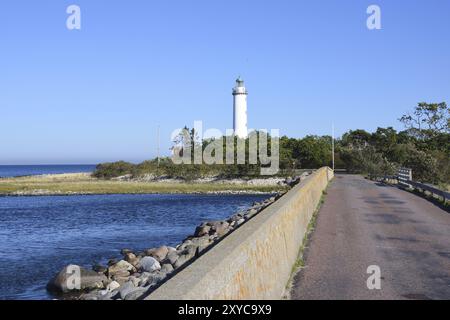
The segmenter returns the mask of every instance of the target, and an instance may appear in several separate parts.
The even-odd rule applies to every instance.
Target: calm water
[[[126,248],[141,250],[162,245],[175,245],[193,232],[197,224],[209,220],[217,220],[227,217],[233,213],[267,197],[263,195],[102,195],[96,196],[19,197],[0,197],[0,299],[50,299],[45,290],[46,282],[67,264],[73,263],[88,267],[97,262],[105,263],[108,259],[120,256],[120,249]]]
[[[25,176],[34,175],[51,174],[72,173],[76,173],[93,172],[96,166],[94,165],[0,165],[0,177],[10,177]]]

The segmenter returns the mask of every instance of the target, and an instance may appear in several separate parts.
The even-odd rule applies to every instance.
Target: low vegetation
[[[40,176],[0,179],[0,195],[43,195],[54,194],[58,195],[83,194],[141,194],[164,193],[214,193],[245,192],[249,193],[254,192],[262,192],[271,193],[286,190],[288,187],[280,186],[217,183],[169,182],[148,182],[105,180],[92,177],[88,174],[69,174],[67,175],[60,175]]]

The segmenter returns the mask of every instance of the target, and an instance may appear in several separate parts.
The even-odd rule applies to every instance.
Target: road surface
[[[305,268],[295,276],[290,298],[303,300],[314,299],[450,299],[450,214],[427,200],[397,188],[376,183],[355,175],[337,175],[329,187],[327,196],[318,216],[316,228],[311,237],[305,256]],[[381,289],[368,290],[367,279],[372,275],[367,273],[367,268],[372,265],[379,266],[381,273]]]

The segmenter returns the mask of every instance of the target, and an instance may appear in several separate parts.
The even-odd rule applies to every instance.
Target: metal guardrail
[[[402,182],[402,186],[404,183],[411,186],[410,188],[413,189],[418,189],[423,192],[426,191],[443,198],[443,202],[450,201],[450,192],[447,192],[428,185],[410,180],[409,180]]]
[[[391,176],[385,176],[381,179],[386,180],[396,180],[398,185],[401,187],[409,189],[413,189],[417,190],[421,192],[425,192],[426,191],[432,194],[443,198],[444,203],[450,200],[450,192],[445,191],[426,184],[414,181],[412,175],[412,169],[404,168],[399,168],[397,175]]]
[[[397,174],[397,180],[399,185],[406,188],[413,189],[417,189],[421,192],[425,192],[425,191],[429,192],[433,195],[435,195],[443,198],[444,203],[450,199],[450,192],[447,192],[426,184],[414,181],[412,175],[412,169],[404,168],[400,168]]]

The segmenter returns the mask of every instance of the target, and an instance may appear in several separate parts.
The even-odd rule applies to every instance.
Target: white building
[[[236,87],[233,88],[233,127],[234,133],[237,137],[242,138],[247,138],[248,134],[247,123],[247,97],[248,93],[244,85],[244,81],[239,77],[236,81]]]

